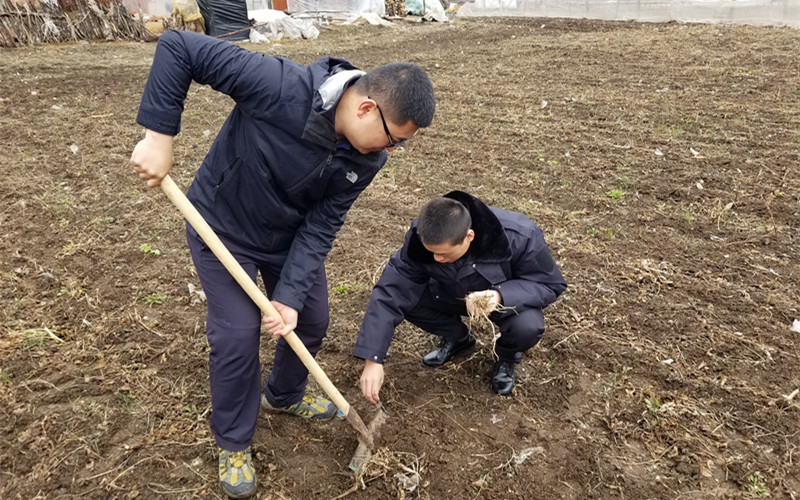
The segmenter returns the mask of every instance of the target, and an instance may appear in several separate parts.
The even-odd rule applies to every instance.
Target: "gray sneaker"
[[[237,499],[250,497],[256,493],[257,485],[254,468],[252,463],[251,448],[249,447],[244,450],[238,451],[228,451],[218,447],[219,455],[219,479],[222,488],[229,497]]]
[[[332,419],[337,413],[337,409],[334,403],[328,399],[315,396],[306,395],[298,402],[292,405],[285,407],[273,407],[262,393],[261,404],[262,409],[270,412],[279,413],[287,413],[318,421],[326,421]]]

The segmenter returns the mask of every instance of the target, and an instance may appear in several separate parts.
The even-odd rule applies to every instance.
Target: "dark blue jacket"
[[[444,196],[460,201],[470,212],[475,237],[468,251],[458,262],[458,266],[437,263],[430,252],[423,245],[416,231],[416,220],[406,235],[404,245],[390,259],[373,291],[357,340],[354,357],[383,362],[396,327],[404,318],[406,312],[416,305],[428,286],[435,300],[451,304],[462,303],[469,292],[491,289],[497,290],[501,295],[503,305],[518,311],[529,308],[542,308],[551,303],[566,289],[566,283],[548,248],[540,228],[523,214],[488,206],[468,193],[454,191]]]
[[[334,126],[335,109],[344,90],[363,74],[343,59],[321,58],[307,67],[285,59],[249,51],[227,42],[191,32],[170,31],[160,38],[137,118],[138,123],[157,132],[174,135],[179,132],[184,102],[191,82],[205,84],[233,98],[235,105],[204,160],[188,192],[189,198],[218,234],[256,251],[287,256],[280,278],[272,298],[299,310],[352,204],[386,162],[385,151],[364,155],[346,145],[338,144]]]

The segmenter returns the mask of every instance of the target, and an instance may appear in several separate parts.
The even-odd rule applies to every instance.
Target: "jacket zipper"
[[[314,179],[314,174],[317,172],[314,170],[304,178],[285,190],[286,194],[292,195],[297,192],[311,180]],[[318,178],[321,178],[324,173],[326,167],[330,165],[332,161],[334,154],[330,152],[327,160],[321,164],[321,166],[317,167],[320,171]]]
[[[322,178],[326,168],[330,166],[333,157],[333,153],[330,153],[327,160],[325,164],[321,170],[318,178]]]

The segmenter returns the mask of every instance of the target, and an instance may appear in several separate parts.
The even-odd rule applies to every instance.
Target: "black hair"
[[[368,72],[356,81],[354,86],[360,93],[376,100],[386,118],[401,126],[411,121],[418,127],[422,128],[427,127],[431,124],[435,109],[435,97],[432,83],[424,69],[417,65],[405,62],[396,62],[380,66]]]
[[[439,197],[431,200],[422,207],[417,222],[416,230],[423,244],[430,245],[436,245],[444,243],[455,245],[463,241],[471,227],[472,221],[470,213],[464,205],[452,198]]]

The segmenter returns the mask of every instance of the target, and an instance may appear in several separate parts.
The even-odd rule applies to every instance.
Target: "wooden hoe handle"
[[[200,236],[205,243],[264,314],[282,321],[282,317],[272,304],[266,295],[247,274],[201,215],[171,178],[168,174],[161,182],[161,189]],[[284,338],[307,368],[313,377],[364,440],[370,448],[372,444],[371,436],[362,420],[354,409],[350,406],[306,348],[295,332],[291,331]]]

